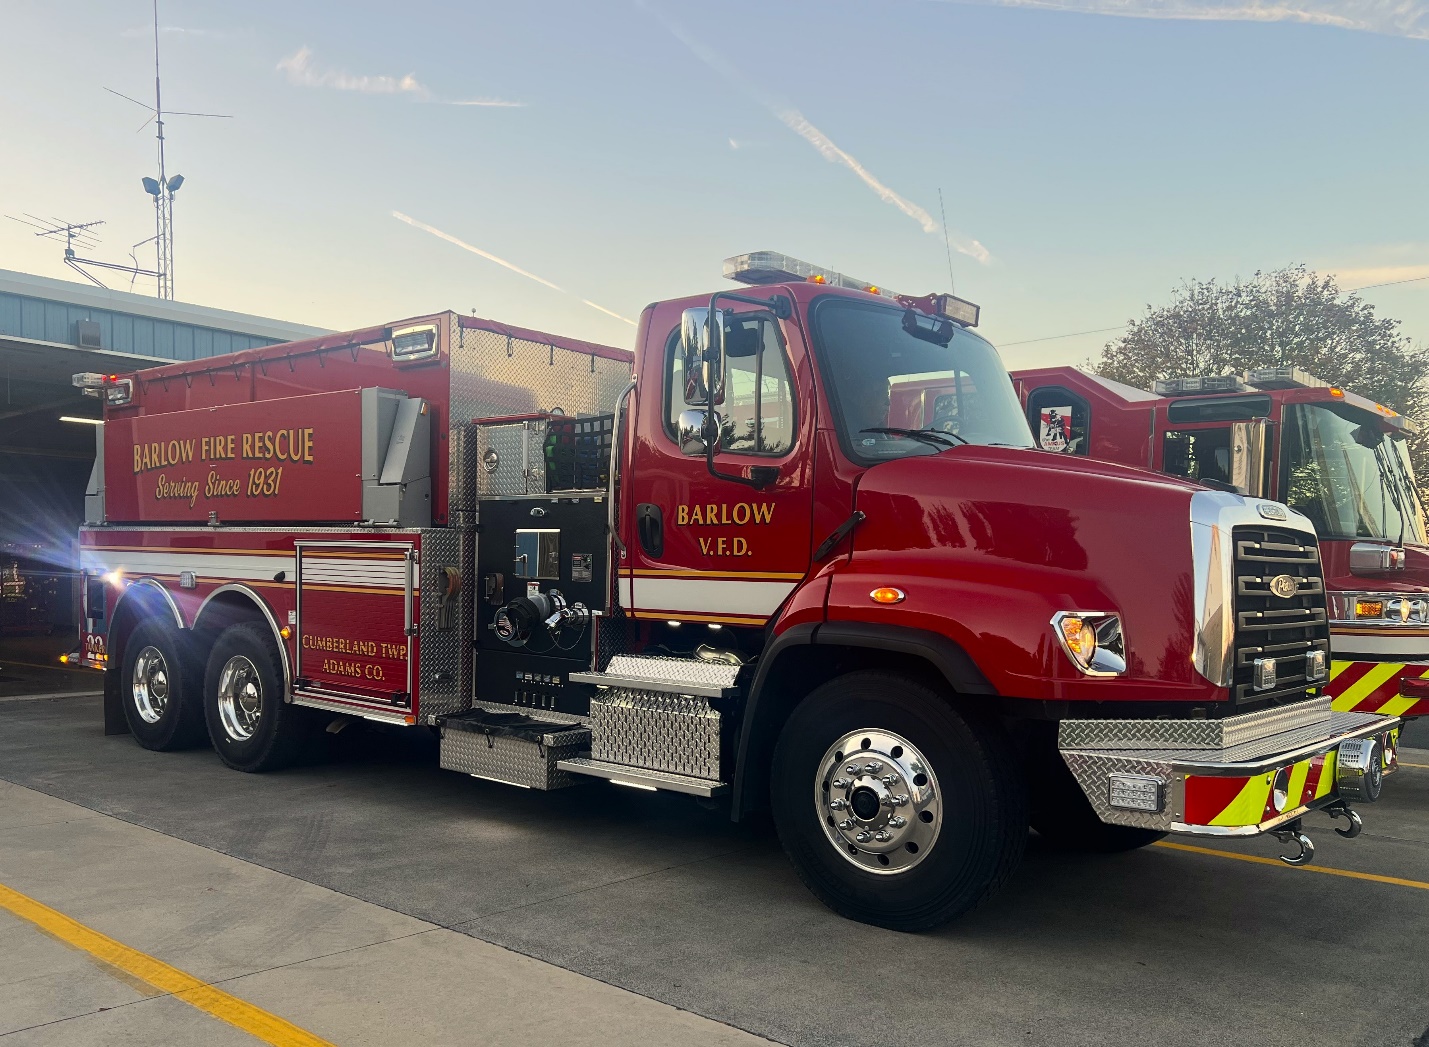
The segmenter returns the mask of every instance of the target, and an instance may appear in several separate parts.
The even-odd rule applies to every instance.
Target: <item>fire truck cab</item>
[[[1255,369],[1242,374],[1170,379],[1156,382],[1151,393],[1067,366],[1013,373],[1030,427],[1043,449],[1134,465],[1279,500],[1311,520],[1318,532],[1331,618],[1332,671],[1326,689],[1336,710],[1371,711],[1408,718],[1429,715],[1429,557],[1424,514],[1406,444],[1414,423],[1398,413],[1292,366]]]
[[[1392,716],[1332,710],[1325,695],[1330,645],[1320,556],[1310,520],[1280,504],[1142,470],[1037,451],[998,352],[974,331],[977,308],[950,295],[905,296],[769,251],[727,260],[736,288],[646,307],[631,352],[447,313],[128,375],[76,377],[107,401],[83,535],[85,658],[105,668],[108,722],[153,750],[209,742],[228,765],[247,772],[280,768],[336,718],[361,718],[439,732],[443,768],[537,790],[604,784],[688,794],[742,815],[768,807],[792,862],[815,895],[847,917],[910,931],[934,926],[978,905],[1012,875],[1031,827],[1058,844],[1121,851],[1174,834],[1279,837],[1296,863],[1313,854],[1301,821],[1318,810],[1360,831],[1356,803],[1373,801],[1396,764]]]

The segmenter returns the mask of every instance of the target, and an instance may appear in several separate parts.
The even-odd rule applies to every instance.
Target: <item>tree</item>
[[[1429,503],[1429,390],[1424,383],[1429,366],[1429,346],[1416,344],[1400,330],[1400,320],[1376,317],[1373,306],[1349,292],[1341,292],[1332,276],[1317,274],[1302,264],[1226,284],[1212,280],[1186,282],[1174,292],[1170,303],[1129,322],[1124,334],[1107,344],[1092,370],[1114,380],[1149,390],[1156,379],[1237,372],[1256,367],[1295,365],[1323,379],[1405,414],[1418,424],[1420,431],[1410,438],[1411,452],[1422,497]]]

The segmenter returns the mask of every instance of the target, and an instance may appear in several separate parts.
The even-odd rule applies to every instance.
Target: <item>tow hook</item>
[[[1333,818],[1337,819],[1344,816],[1349,822],[1349,826],[1343,829],[1336,827],[1334,831],[1343,838],[1352,839],[1358,836],[1363,830],[1363,824],[1360,816],[1346,801],[1338,800],[1323,809]]]
[[[1291,855],[1279,855],[1280,860],[1288,865],[1295,866],[1307,864],[1313,860],[1315,850],[1313,841],[1303,833],[1301,820],[1297,818],[1283,828],[1272,831],[1272,835],[1283,844],[1287,846],[1293,843],[1298,847],[1298,853]]]

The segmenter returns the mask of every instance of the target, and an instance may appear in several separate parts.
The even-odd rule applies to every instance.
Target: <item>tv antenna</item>
[[[56,219],[47,220],[30,214],[26,214],[21,217],[10,215],[6,217],[35,229],[36,236],[57,240],[63,238],[65,243],[64,264],[73,269],[97,286],[103,287],[107,286],[84,267],[90,266],[119,271],[131,274],[131,287],[133,279],[139,276],[160,277],[159,271],[139,268],[135,259],[135,265],[127,266],[79,256],[75,248],[88,252],[96,248],[100,237],[91,230],[105,223],[101,220],[79,223],[71,223]]]
[[[158,298],[172,300],[174,296],[173,197],[185,180],[181,173],[169,177],[166,170],[164,125],[166,116],[190,116],[212,118],[232,118],[232,114],[217,114],[175,111],[165,113],[162,106],[160,64],[158,0],[153,0],[155,77],[154,88],[154,102],[152,106],[113,89],[105,88],[108,92],[140,106],[149,112],[151,116],[135,131],[143,131],[151,122],[156,125],[157,155],[157,177],[143,177],[143,189],[153,198],[156,218],[156,235],[152,239],[156,246],[156,266],[154,271],[141,271],[136,267],[119,267],[140,275],[154,275],[157,279]],[[136,249],[151,241],[146,240],[134,245]]]

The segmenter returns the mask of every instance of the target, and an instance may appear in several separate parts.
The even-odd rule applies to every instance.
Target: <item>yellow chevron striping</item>
[[[1329,795],[1334,787],[1337,764],[1337,750],[1332,749],[1325,754],[1322,770],[1313,799],[1319,799]]]
[[[1235,798],[1218,814],[1209,823],[1215,826],[1238,826],[1258,824],[1262,819],[1269,793],[1273,775],[1259,775],[1248,780]]]
[[[1396,716],[1400,715],[1415,705],[1420,699],[1410,697],[1396,696],[1386,702],[1374,712],[1389,716]]]
[[[1339,711],[1353,710],[1363,700],[1368,697],[1403,670],[1404,663],[1379,663],[1373,668],[1333,700],[1332,707]]]
[[[1287,792],[1291,806],[1300,806],[1300,801],[1309,773],[1312,761],[1304,760],[1295,764],[1291,769]]]

